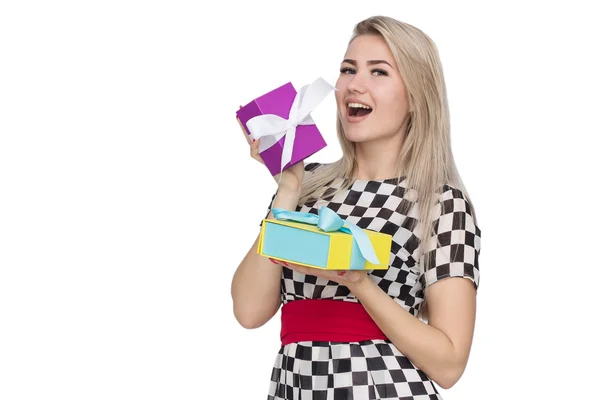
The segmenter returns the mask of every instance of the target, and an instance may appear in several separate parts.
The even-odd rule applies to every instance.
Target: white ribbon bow
[[[250,133],[249,135],[251,139],[261,139],[258,149],[260,153],[273,146],[284,136],[286,137],[282,152],[280,173],[283,171],[283,167],[291,160],[292,152],[296,134],[296,127],[299,125],[311,125],[315,123],[310,116],[310,114],[332,90],[337,90],[320,77],[310,85],[303,86],[298,92],[295,97],[291,107],[288,120],[273,114],[265,114],[254,117],[247,121],[246,125]]]

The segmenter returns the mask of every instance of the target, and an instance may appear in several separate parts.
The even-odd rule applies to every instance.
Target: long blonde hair
[[[349,44],[359,35],[379,35],[385,40],[395,59],[406,87],[410,113],[403,145],[399,155],[397,178],[403,177],[409,191],[413,189],[419,209],[420,234],[419,253],[423,254],[424,239],[432,236],[434,208],[444,185],[447,184],[462,191],[470,206],[470,210],[475,221],[475,211],[458,171],[452,154],[450,138],[450,118],[443,70],[436,45],[425,33],[413,26],[386,16],[374,16],[359,22],[354,28]],[[343,154],[342,158],[335,162],[321,166],[315,174],[308,174],[304,183],[300,204],[317,199],[323,196],[332,197],[337,191],[346,189],[352,184],[357,167],[354,144],[346,138],[338,115],[337,126],[337,135]],[[334,190],[326,188],[332,182],[341,182]],[[422,264],[429,266],[428,256]]]

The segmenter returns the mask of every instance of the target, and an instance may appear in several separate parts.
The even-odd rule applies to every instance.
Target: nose
[[[352,77],[347,87],[350,92],[354,92],[363,93],[366,91],[366,81],[362,74],[358,73],[355,73]]]

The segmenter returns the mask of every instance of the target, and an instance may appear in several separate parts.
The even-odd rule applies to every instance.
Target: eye
[[[373,74],[377,75],[378,76],[388,76],[388,72],[382,69],[376,69],[372,70]]]
[[[341,73],[346,74],[346,73],[351,74],[355,73],[355,70],[349,67],[342,67],[340,71]]]

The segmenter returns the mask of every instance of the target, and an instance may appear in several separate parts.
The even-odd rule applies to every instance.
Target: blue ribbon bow
[[[275,218],[279,220],[289,220],[308,224],[315,225],[320,229],[326,232],[340,231],[352,235],[353,239],[356,243],[363,258],[374,264],[380,264],[371,242],[367,234],[360,228],[351,222],[342,220],[340,216],[332,210],[325,206],[319,208],[318,215],[310,213],[292,211],[273,207],[272,211]]]

